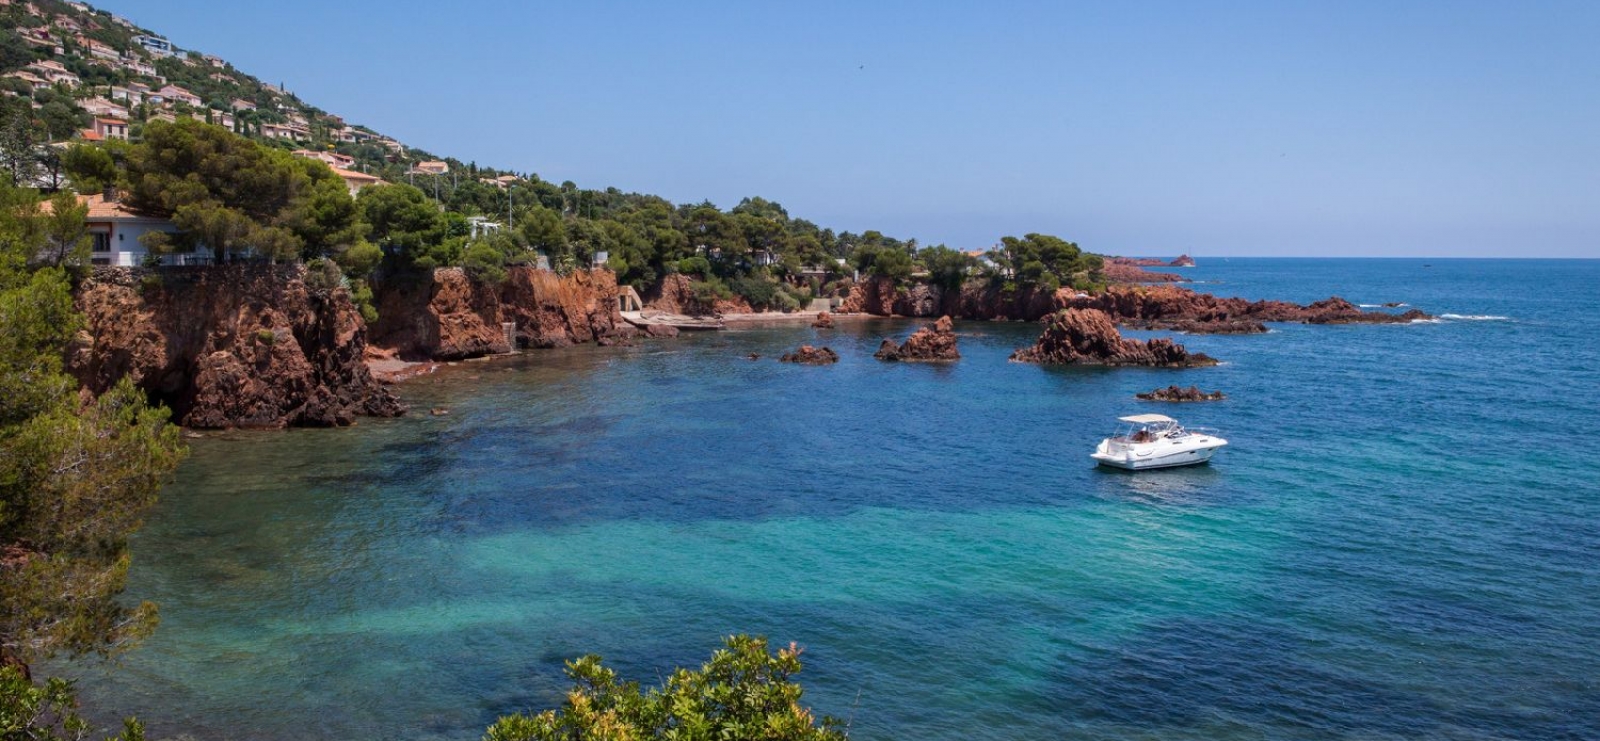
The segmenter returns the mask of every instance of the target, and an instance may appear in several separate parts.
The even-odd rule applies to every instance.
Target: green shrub
[[[343,285],[343,275],[338,265],[332,261],[324,258],[317,258],[307,263],[304,281],[309,290],[320,292],[330,291]]]
[[[778,292],[771,307],[784,312],[792,312],[800,309],[803,305],[798,299],[785,292]]]
[[[771,281],[752,276],[748,276],[735,279],[731,282],[730,289],[736,294],[743,297],[754,308],[759,309],[771,307],[777,301],[776,297],[780,292],[777,284]]]
[[[24,678],[18,669],[11,667],[0,667],[0,740],[60,741],[85,738],[92,726],[77,715],[78,704],[69,681],[57,678],[48,679],[43,685],[36,685]],[[107,741],[144,741],[143,726],[135,719],[129,718],[124,721],[123,732]]]
[[[257,331],[256,335],[256,339],[259,343],[271,346],[276,344],[277,336],[273,330],[267,329],[262,329]]]
[[[614,670],[604,667],[599,656],[590,655],[566,663],[566,673],[574,684],[560,710],[503,716],[485,732],[484,741],[563,741],[589,739],[760,739],[768,741],[845,741],[847,737],[836,720],[824,717],[819,724],[809,709],[799,704],[804,690],[790,678],[801,670],[800,649],[793,644],[771,655],[766,638],[743,636],[725,638],[725,648],[716,652],[699,670],[676,669],[661,687],[642,692],[637,682],[620,682]]]
[[[505,266],[506,256],[489,243],[481,241],[469,245],[462,255],[462,263],[469,275],[477,280],[490,283],[499,283],[508,276]]]
[[[383,259],[383,250],[367,241],[360,241],[346,250],[336,258],[339,264],[347,275],[353,278],[365,277],[371,273]]]
[[[351,285],[351,299],[360,312],[365,322],[369,325],[373,324],[378,320],[379,316],[375,306],[375,298],[371,286],[364,280],[352,280]]]
[[[711,266],[708,260],[702,256],[693,256],[679,260],[676,264],[676,268],[677,272],[687,275],[694,275],[704,277],[711,276]]]

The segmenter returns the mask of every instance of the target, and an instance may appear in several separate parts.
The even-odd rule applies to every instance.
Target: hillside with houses
[[[193,118],[324,162],[344,172],[353,187],[404,177],[412,171],[438,174],[451,166],[426,152],[409,148],[396,139],[305,102],[294,93],[239,70],[219,56],[177,46],[163,36],[128,19],[81,3],[56,0],[0,0],[0,17],[10,32],[0,39],[0,92],[13,99],[26,99],[35,112],[59,102],[47,115],[47,138],[54,143],[69,140],[92,141],[137,139],[151,121]],[[48,188],[60,185],[47,170],[30,180]],[[62,119],[78,124],[68,129]]]
[[[531,265],[562,271],[603,266],[640,294],[690,293],[696,305],[792,310],[821,297],[842,297],[865,275],[904,287],[921,282],[953,289],[974,280],[1006,293],[1098,285],[1100,261],[1081,258],[1077,245],[1048,235],[1005,238],[977,250],[922,245],[874,231],[837,231],[791,215],[779,203],[752,195],[727,211],[709,202],[677,204],[655,195],[585,188],[431,154],[303,100],[286,86],[269,84],[210,52],[181,48],[156,31],[84,3],[59,0],[0,0],[0,138],[0,169],[16,184],[46,193],[74,190],[90,221],[96,265],[144,265],[326,258],[338,261],[355,287],[387,274],[444,267],[464,267],[475,275],[495,280],[510,265]],[[161,146],[231,152],[300,183],[281,192],[284,201],[268,209],[239,198],[239,184],[211,179],[204,194],[186,193],[181,163],[157,161],[152,140],[165,140]],[[329,200],[327,172],[344,182],[345,203]],[[133,186],[154,176],[176,186],[167,194]],[[275,157],[240,149],[234,138]],[[304,169],[314,159],[327,169]],[[312,215],[332,221],[311,226]]]

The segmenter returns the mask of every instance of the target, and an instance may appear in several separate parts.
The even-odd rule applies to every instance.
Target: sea
[[[850,319],[827,331],[797,321],[611,348],[581,347],[457,364],[397,387],[413,412],[344,429],[204,433],[136,540],[128,598],[158,602],[163,621],[151,639],[113,663],[80,661],[46,668],[75,677],[91,717],[107,727],[136,714],[157,738],[477,740],[498,715],[558,707],[568,686],[562,663],[590,652],[646,687],[704,660],[732,633],[802,645],[804,703],[863,740],[1600,739],[1600,476],[1590,442],[1600,445],[1600,260],[1200,258],[1193,288],[1218,294],[1308,302],[1334,295],[1381,310],[1423,309],[1436,321],[1374,326],[1273,325],[1267,335],[1176,337],[1223,363],[1206,369],[1061,368],[1007,362],[1041,330],[1034,323],[957,322],[961,361],[943,365],[878,362],[871,352],[927,322]],[[1096,468],[1088,455],[1123,415],[1154,412],[1217,429],[1231,442],[1208,466],[1135,473]],[[1139,402],[1134,394],[1172,384],[1226,392],[1226,401],[1190,404]],[[832,367],[793,366],[775,358],[800,344],[828,345],[842,356]]]

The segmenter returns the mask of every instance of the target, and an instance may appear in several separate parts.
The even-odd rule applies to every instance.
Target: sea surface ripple
[[[950,366],[880,363],[870,356],[883,336],[903,337],[915,323],[889,320],[744,329],[622,348],[580,348],[456,366],[400,387],[417,414],[343,429],[207,435],[137,540],[130,597],[160,602],[164,621],[157,634],[115,666],[71,665],[99,722],[138,713],[159,737],[475,739],[499,713],[556,706],[565,687],[562,660],[598,652],[626,676],[653,683],[675,666],[699,664],[726,633],[755,632],[804,645],[806,702],[820,713],[848,719],[855,739],[1600,739],[1600,484],[1584,445],[1600,415],[1600,261],[1215,259],[1187,272],[1221,295],[1312,301],[1336,294],[1359,304],[1408,303],[1442,319],[1402,326],[1278,326],[1261,337],[1181,336],[1179,342],[1227,361],[1217,369],[1053,369],[1005,361],[1039,330],[1025,323],[958,323],[963,360]],[[1152,410],[1222,429],[1232,444],[1208,467],[1131,475],[1095,469],[1086,455],[1120,415]],[[1160,406],[1134,401],[1133,393],[1173,383],[1227,391],[1224,403]],[[843,355],[836,367],[795,367],[772,359],[804,341],[830,345]]]

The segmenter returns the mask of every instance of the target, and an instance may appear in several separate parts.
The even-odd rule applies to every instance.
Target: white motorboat
[[[1185,428],[1172,418],[1157,414],[1144,414],[1119,418],[1125,425],[1116,436],[1103,439],[1091,455],[1100,465],[1132,470],[1140,470],[1202,464],[1208,462],[1216,450],[1228,444],[1226,440],[1216,435],[1215,431],[1205,428]]]

